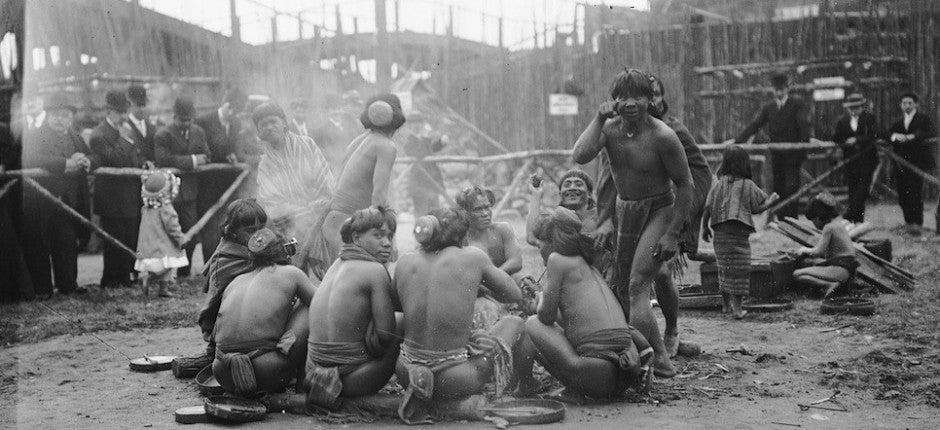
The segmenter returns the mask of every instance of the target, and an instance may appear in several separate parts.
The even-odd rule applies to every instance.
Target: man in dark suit
[[[82,139],[70,126],[76,109],[63,94],[55,94],[45,100],[44,107],[46,115],[43,124],[33,132],[27,133],[23,150],[23,168],[42,168],[49,172],[51,176],[35,178],[38,183],[73,209],[83,206],[82,196],[87,195],[85,174],[96,167],[95,157]],[[53,274],[56,288],[61,294],[82,294],[88,291],[77,285],[77,236],[74,220],[63,210],[30,188],[24,187],[23,216],[24,230],[23,249],[37,296],[50,296],[53,292]]]
[[[232,88],[226,94],[218,110],[202,115],[195,120],[196,124],[204,130],[211,156],[211,163],[235,163],[239,161],[237,154],[239,138],[242,128],[242,124],[236,115],[244,110],[248,100],[247,96],[239,88]],[[213,171],[199,174],[199,196],[197,204],[197,212],[200,217],[210,208],[227,189],[239,174],[233,171]],[[204,261],[208,261],[218,245],[221,238],[221,212],[210,219],[209,223],[200,231],[200,239]]]
[[[156,127],[148,118],[148,113],[146,109],[148,102],[147,90],[143,86],[137,85],[131,85],[127,91],[127,96],[132,105],[128,116],[128,120],[131,132],[131,137],[140,149],[140,154],[143,161],[155,162],[154,147],[154,137],[156,133]]]
[[[807,105],[801,99],[789,94],[787,74],[777,73],[770,78],[773,87],[774,99],[763,106],[755,118],[732,142],[745,143],[763,127],[771,143],[809,142],[811,129]],[[775,151],[772,156],[773,191],[778,193],[782,200],[793,194],[801,187],[800,169],[805,158],[805,151],[789,151],[783,152]],[[798,213],[798,206],[792,204],[779,210],[778,215],[796,217]]]
[[[928,138],[936,137],[936,133],[933,122],[926,114],[918,111],[918,96],[913,93],[905,93],[900,98],[900,106],[903,114],[902,118],[893,124],[889,130],[889,138],[895,153],[924,171],[931,172],[935,163],[933,149],[933,144],[925,142]],[[923,201],[922,197],[923,179],[911,170],[897,163],[895,163],[895,186],[906,224],[912,227],[920,227],[923,223]]]
[[[174,204],[179,216],[180,225],[184,231],[188,231],[197,221],[198,176],[195,172],[196,168],[209,162],[210,152],[203,129],[194,124],[195,108],[192,100],[186,97],[179,97],[173,105],[174,119],[171,124],[160,128],[155,135],[155,158],[158,167],[174,167],[182,170],[179,194]],[[191,263],[195,244],[195,240],[185,247],[187,257]],[[178,276],[183,277],[190,275],[190,265],[177,270]]]
[[[131,177],[99,174],[95,176],[94,212],[101,218],[101,226],[106,232],[131,249],[136,249],[141,207],[140,192],[140,179],[136,176]],[[129,137],[131,133],[130,127],[126,122],[129,103],[123,91],[108,91],[106,95],[106,117],[92,132],[90,139],[90,147],[102,167],[142,167],[144,162],[141,156],[141,148]],[[129,287],[134,267],[135,258],[105,241],[103,251],[103,271],[100,283],[102,287]]]
[[[874,171],[878,163],[878,153],[875,147],[876,141],[880,134],[877,120],[874,115],[864,108],[869,102],[860,94],[856,93],[848,96],[842,104],[848,112],[838,119],[831,140],[841,147],[844,159],[848,159],[860,153],[859,157],[845,167],[844,175],[848,190],[848,206],[843,218],[855,223],[860,223],[864,221],[865,204],[868,196]]]

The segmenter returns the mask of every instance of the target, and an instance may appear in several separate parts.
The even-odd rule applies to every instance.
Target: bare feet
[[[741,310],[741,311],[736,313],[733,315],[736,320],[741,320],[747,315],[748,311],[746,310]]]
[[[678,332],[677,330],[671,333],[664,333],[663,339],[665,348],[667,353],[670,358],[674,357],[678,354],[679,344]]]
[[[732,312],[731,305],[731,295],[726,293],[722,293],[722,313],[723,313],[727,314]]]
[[[668,357],[662,356],[657,355],[654,359],[653,366],[653,373],[656,377],[661,378],[671,378],[675,377],[677,373],[676,369]]]

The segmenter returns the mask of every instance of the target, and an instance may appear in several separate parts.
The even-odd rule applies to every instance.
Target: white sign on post
[[[825,101],[842,100],[845,96],[845,90],[846,80],[841,76],[835,76],[831,77],[814,78],[813,83],[815,87],[813,94],[813,101]]]
[[[578,115],[578,100],[576,96],[568,94],[550,94],[549,101],[549,114],[553,116],[563,116]]]

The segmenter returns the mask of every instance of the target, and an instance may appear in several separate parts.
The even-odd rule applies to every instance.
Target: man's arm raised
[[[573,150],[573,160],[579,164],[586,164],[595,158],[603,147],[605,143],[602,132],[606,120],[614,116],[615,101],[608,101],[601,104],[597,113],[586,128],[579,137]]]
[[[523,297],[520,289],[506,272],[494,265],[487,254],[483,251],[474,247],[466,247],[465,249],[468,253],[468,264],[475,264],[480,266],[482,270],[482,284],[493,294],[494,298],[502,303],[521,303]]]
[[[526,242],[530,245],[538,247],[540,246],[540,242],[535,236],[535,229],[538,219],[541,214],[541,200],[545,189],[540,185],[536,187],[532,183],[530,178],[529,188],[530,190],[530,200],[526,220]]]
[[[393,166],[397,156],[397,151],[390,139],[388,142],[384,142],[378,146],[376,157],[376,162],[373,174],[373,192],[371,198],[372,206],[388,206],[388,188],[391,181],[391,174]]]
[[[675,133],[663,123],[660,128],[659,138],[663,143],[656,145],[663,165],[669,177],[676,186],[676,195],[671,222],[666,232],[654,248],[653,255],[663,261],[671,258],[678,252],[678,238],[681,228],[688,218],[692,202],[692,193],[693,185],[690,171],[684,149]]]

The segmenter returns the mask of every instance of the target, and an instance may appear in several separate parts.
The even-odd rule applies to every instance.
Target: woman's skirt
[[[744,229],[729,228],[715,228],[714,232],[713,243],[717,261],[718,269],[719,287],[722,293],[737,295],[749,295],[750,282],[751,256],[749,238],[750,232]]]

